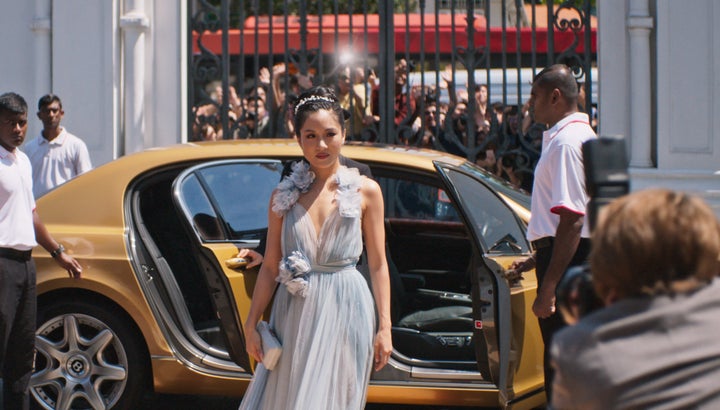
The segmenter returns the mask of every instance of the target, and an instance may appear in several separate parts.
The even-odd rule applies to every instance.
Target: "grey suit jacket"
[[[552,363],[556,371],[553,387],[552,409],[720,409],[720,279],[716,280],[693,293],[670,296],[666,295],[622,300],[587,316],[574,326],[568,327],[556,334],[551,349]]]

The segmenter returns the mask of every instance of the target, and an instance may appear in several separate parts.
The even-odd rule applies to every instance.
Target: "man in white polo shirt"
[[[17,148],[24,142],[27,125],[27,105],[23,97],[14,93],[0,94],[0,370],[3,380],[3,400],[1,408],[6,410],[29,409],[28,385],[32,371],[34,348],[36,316],[36,282],[35,266],[30,252],[38,243],[49,252],[55,260],[71,277],[80,278],[82,268],[76,260],[64,252],[64,247],[53,239],[41,221],[35,209],[35,202],[32,192],[31,165],[26,155]]]
[[[566,325],[556,309],[556,287],[569,267],[581,265],[586,261],[590,251],[589,227],[586,221],[586,208],[589,198],[586,192],[582,148],[583,143],[597,137],[590,125],[588,115],[578,111],[578,86],[570,68],[560,63],[546,68],[536,75],[533,82],[529,104],[536,122],[546,124],[548,128],[543,135],[541,156],[535,170],[531,204],[531,215],[527,235],[535,250],[535,254],[527,260],[512,264],[511,269],[521,272],[536,267],[538,286],[536,299],[533,305],[533,311],[538,318],[545,347],[545,385],[547,397],[551,399],[552,375],[549,359],[549,351],[553,334]]]
[[[23,149],[31,161],[33,172],[33,191],[36,199],[40,197],[53,188],[71,179],[76,176],[88,171],[92,168],[91,162],[86,144],[79,138],[69,133],[64,127],[60,126],[64,113],[60,98],[52,93],[39,98],[37,115],[43,124],[43,129],[40,135],[25,145]]]

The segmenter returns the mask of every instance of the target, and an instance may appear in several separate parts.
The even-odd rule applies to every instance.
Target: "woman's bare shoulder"
[[[361,191],[364,197],[368,199],[382,198],[382,192],[380,187],[378,183],[373,179],[363,176],[363,179],[361,187]]]

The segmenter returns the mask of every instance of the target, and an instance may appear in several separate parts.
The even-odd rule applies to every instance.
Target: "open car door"
[[[242,321],[247,315],[257,275],[257,269],[246,270],[244,265],[230,263],[241,248],[255,248],[263,241],[267,227],[267,209],[272,192],[281,178],[282,166],[281,161],[252,159],[217,161],[194,166],[182,172],[173,182],[173,199],[177,207],[183,213],[181,218],[189,234],[196,237],[195,241],[198,264],[207,286],[213,308],[218,322],[203,330],[207,342],[227,351],[230,359],[250,372],[251,365],[245,349]],[[195,328],[202,328],[202,324],[196,323]]]
[[[479,371],[484,374],[489,374],[499,391],[501,404],[507,406],[528,396],[538,394],[537,387],[532,387],[525,391],[515,392],[513,378],[517,375],[530,379],[530,375],[518,371],[520,357],[529,357],[519,354],[521,350],[528,347],[523,344],[532,338],[525,335],[526,329],[525,320],[535,320],[530,309],[535,290],[535,286],[511,286],[502,274],[513,260],[526,257],[531,253],[530,245],[526,239],[524,223],[498,192],[508,191],[508,197],[519,195],[508,187],[500,188],[499,183],[467,164],[459,167],[437,162],[435,166],[449,188],[447,193],[457,205],[462,217],[466,220],[477,249],[481,250],[480,260],[472,264],[472,292],[475,347]],[[539,362],[532,365],[542,366],[542,355],[539,355]],[[530,355],[537,361],[538,355]],[[492,190],[488,184],[495,184]]]

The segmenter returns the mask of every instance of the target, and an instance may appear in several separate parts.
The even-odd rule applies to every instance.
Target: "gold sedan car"
[[[136,409],[145,392],[241,396],[251,379],[254,366],[245,351],[241,324],[247,314],[258,271],[227,263],[243,248],[257,248],[266,233],[268,199],[281,177],[284,162],[302,157],[294,140],[245,140],[181,145],[124,156],[70,181],[38,199],[38,210],[49,230],[84,267],[83,280],[71,280],[44,252],[36,251],[38,304],[37,357],[30,388],[35,401],[44,409]],[[541,336],[531,309],[537,286],[533,273],[512,284],[503,275],[510,263],[531,253],[525,234],[530,198],[463,159],[438,152],[389,146],[348,144],[342,154],[368,165],[384,192],[388,257],[391,268],[394,352],[388,366],[372,375],[367,401],[378,403],[528,408],[544,404]]]

